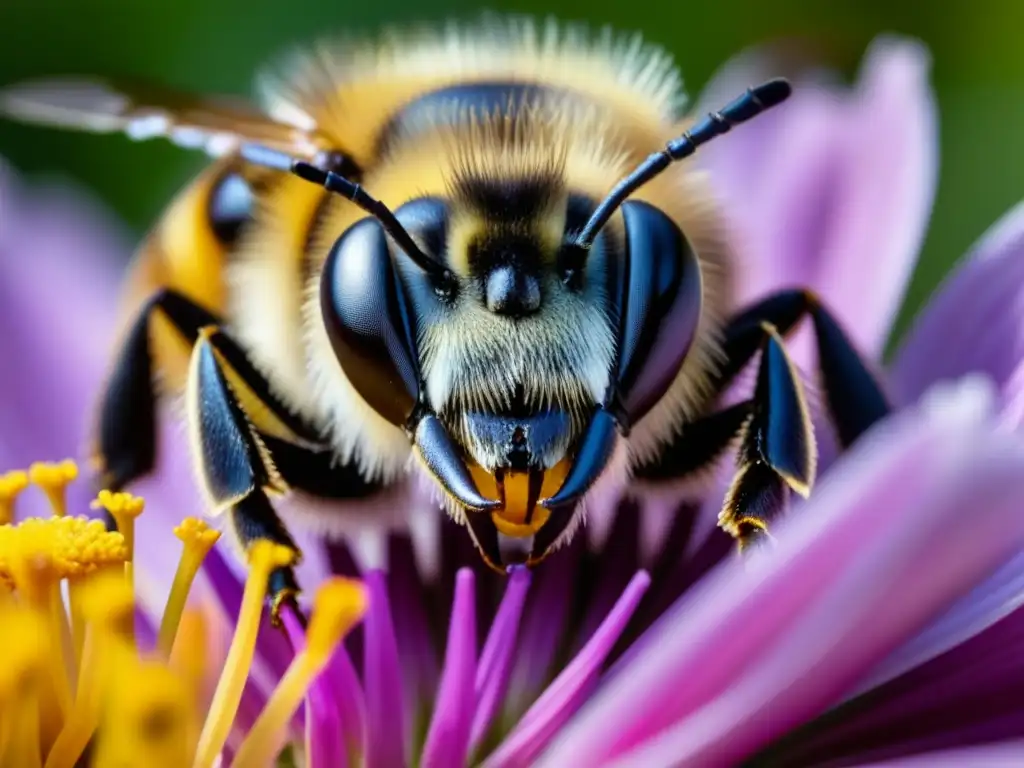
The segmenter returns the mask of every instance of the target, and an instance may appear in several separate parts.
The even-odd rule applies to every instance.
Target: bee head
[[[348,383],[381,418],[406,430],[422,466],[444,492],[454,517],[467,525],[486,560],[497,569],[513,561],[538,562],[567,540],[579,521],[578,505],[610,465],[618,442],[668,394],[695,344],[705,314],[702,264],[672,216],[630,196],[676,162],[688,158],[702,145],[785,100],[792,91],[787,81],[777,78],[750,89],[717,112],[710,113],[634,168],[595,204],[567,186],[562,152],[522,130],[530,121],[502,119],[468,126],[501,160],[524,172],[479,173],[473,166],[476,141],[446,195],[410,199],[394,211],[357,184],[330,170],[331,161],[307,163],[265,146],[243,146],[242,155],[255,164],[288,171],[349,199],[370,216],[349,226],[332,247],[320,275],[320,304],[325,333]],[[527,150],[532,145],[545,148],[550,161]]]
[[[351,226],[336,242],[322,272],[321,309],[334,350],[350,383],[381,416],[407,430],[423,466],[444,491],[454,517],[465,522],[489,564],[499,568],[514,562],[536,563],[567,540],[580,520],[579,501],[608,466],[618,439],[662,397],[672,383],[692,343],[701,313],[701,276],[696,258],[678,227],[667,215],[644,203],[632,202],[596,237],[583,258],[574,240],[597,208],[597,202],[566,187],[560,173],[534,172],[521,176],[460,175],[447,195],[416,198],[395,209],[393,217],[434,267],[428,268],[400,248],[378,220],[367,218]]]

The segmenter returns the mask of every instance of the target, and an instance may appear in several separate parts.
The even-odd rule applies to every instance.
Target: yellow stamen
[[[206,618],[200,610],[186,610],[183,614],[169,661],[170,667],[176,670],[188,686],[192,702],[198,704],[203,694],[202,685],[207,668],[207,631]]]
[[[71,579],[68,583],[69,609],[71,621],[72,643],[76,668],[80,668],[85,640],[86,632],[86,625],[82,607],[82,579]]]
[[[38,704],[38,690],[46,675],[46,665],[50,644],[45,622],[35,611],[11,605],[3,614],[3,662],[0,666],[0,765],[38,765],[39,755]]]
[[[127,765],[150,768],[180,768],[190,765],[194,752],[197,733],[195,708],[189,699],[187,685],[162,663],[142,662],[132,659],[115,670],[105,703],[103,720],[97,735],[95,756],[92,765],[96,768],[122,768]]]
[[[194,768],[211,768],[226,741],[239,704],[252,661],[269,577],[272,570],[292,564],[293,552],[288,548],[263,539],[254,543],[249,550],[250,567],[234,636],[199,741]]]
[[[365,588],[357,581],[338,577],[330,580],[318,590],[307,634],[307,646],[295,657],[240,747],[233,764],[234,768],[264,765],[268,755],[276,754],[280,746],[280,736],[304,698],[310,686],[330,659],[337,645],[365,614],[368,600]]]
[[[105,573],[94,576],[81,586],[81,608],[88,625],[79,676],[79,684],[74,704],[69,717],[47,757],[46,768],[73,768],[87,745],[99,722],[100,706],[111,673],[133,656],[131,645],[131,628],[134,621],[133,598],[130,588],[121,574]]]
[[[127,552],[124,570],[126,579],[134,595],[134,537],[135,519],[143,512],[145,504],[143,499],[124,492],[113,493],[107,490],[101,490],[92,504],[92,508],[103,508],[113,517],[117,525],[118,530],[123,536]],[[134,639],[134,626],[131,634]]]
[[[48,609],[49,623],[57,649],[56,653],[68,684],[68,710],[71,703],[71,688],[76,677],[77,663],[74,656],[70,623],[64,604],[59,581],[54,581],[48,599]]]
[[[23,471],[17,470],[0,475],[0,525],[13,523],[15,500],[28,485],[29,481],[27,473]]]
[[[0,526],[0,580],[27,593],[42,589],[47,593],[46,598],[51,604],[52,616],[63,635],[67,620],[62,607],[59,613],[52,606],[58,604],[52,586],[44,588],[34,582],[30,574],[23,575],[30,581],[18,586],[13,570],[13,559],[31,554],[45,555],[54,572],[50,581],[54,583],[63,578],[69,579],[72,619],[70,646],[75,649],[74,658],[76,663],[80,661],[84,629],[77,603],[77,583],[82,577],[113,566],[123,568],[127,552],[121,533],[107,531],[102,521],[88,519],[83,517],[28,518],[16,526]],[[34,597],[42,605],[43,593]],[[69,651],[65,657],[70,668],[71,656]]]
[[[168,599],[159,631],[158,648],[166,657],[170,654],[182,615],[195,577],[203,561],[220,536],[219,532],[211,528],[204,522],[196,518],[187,518],[173,531],[183,544],[183,550]]]
[[[71,708],[71,692],[62,638],[62,627],[52,606],[54,600],[59,600],[59,576],[49,553],[44,548],[47,542],[43,539],[25,538],[20,543],[20,547],[14,551],[10,563],[18,593],[26,606],[32,610],[45,625],[47,634],[51,639],[46,678],[39,691],[39,706],[42,718],[33,720],[32,727],[38,729],[43,747],[48,749],[57,737]]]
[[[127,551],[127,557],[125,573],[132,584],[132,566],[134,551],[134,533],[135,519],[144,511],[145,503],[143,499],[124,492],[113,493],[107,490],[101,490],[91,505],[94,509],[103,508],[114,518],[119,532],[123,535]]]
[[[39,768],[41,763],[40,703],[41,699],[38,687],[32,686],[22,693],[16,706],[11,713],[11,732],[1,764],[5,766],[17,766],[17,768]]]
[[[16,526],[0,526],[0,573],[11,578],[9,560],[12,554],[25,549],[47,553],[60,578],[71,578],[87,575],[114,565],[123,567],[127,554],[124,538],[120,533],[107,531],[102,521],[78,517],[28,518]]]
[[[78,477],[78,468],[75,462],[69,459],[58,463],[51,463],[37,462],[30,466],[28,476],[31,482],[42,489],[49,501],[55,515],[62,518],[66,513],[66,486]]]
[[[131,589],[116,572],[109,571],[98,574],[84,583],[82,591],[82,610],[87,622],[102,630],[121,645],[129,645],[133,634],[134,620],[134,597]]]

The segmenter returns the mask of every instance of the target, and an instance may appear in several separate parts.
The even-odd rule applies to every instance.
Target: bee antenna
[[[377,220],[384,230],[411,259],[424,271],[445,282],[451,281],[453,276],[449,269],[422,251],[386,204],[369,194],[358,184],[331,170],[325,169],[314,163],[299,159],[285,153],[260,145],[243,145],[239,151],[244,160],[253,164],[288,172],[346,198]]]
[[[664,150],[651,155],[623,180],[619,182],[598,206],[584,227],[572,242],[572,246],[585,253],[591,248],[597,235],[617,209],[631,194],[657,176],[672,163],[690,156],[703,144],[786,100],[791,95],[791,85],[786,79],[776,78],[750,89],[719,111],[708,113],[700,122],[679,137],[668,142]]]

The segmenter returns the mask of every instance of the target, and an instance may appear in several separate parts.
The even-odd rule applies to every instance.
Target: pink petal
[[[895,357],[890,376],[892,390],[902,403],[912,402],[935,381],[954,378],[973,371],[986,372],[1011,401],[1024,389],[1024,376],[1014,376],[1024,361],[1024,204],[1020,204],[1003,216],[979,241],[948,278],[915,321]]]
[[[850,93],[800,80],[789,102],[702,150],[699,162],[709,169],[733,223],[740,261],[737,272],[740,303],[752,301],[775,289],[800,285],[815,289],[835,313],[857,346],[869,357],[879,356],[901,302],[923,237],[934,195],[937,161],[935,105],[928,81],[929,59],[922,47],[911,41],[887,38],[876,41],[867,54],[856,89]]]
[[[573,605],[574,591],[580,587],[575,582],[579,570],[580,546],[570,546],[557,558],[552,558],[533,574],[533,582],[519,627],[517,647],[500,721],[515,723],[542,692],[554,671],[555,657]]]
[[[916,756],[875,763],[864,764],[861,768],[963,768],[967,766],[974,768],[1016,768],[1024,763],[1024,740],[986,745],[962,749],[928,753]]]
[[[67,187],[28,186],[0,161],[0,356],[4,361],[4,374],[0,379],[0,471],[41,460],[85,459],[87,431],[92,427],[93,401],[105,373],[110,336],[116,323],[118,268],[130,252],[123,226],[86,193]],[[85,482],[72,486],[69,507],[78,514],[86,514],[90,490]],[[38,513],[45,510],[41,497],[27,494],[25,512]]]
[[[925,49],[917,43],[884,38],[877,40],[868,51],[844,130],[845,179],[840,189],[842,214],[837,216],[812,285],[830,305],[856,345],[871,358],[879,358],[917,260],[930,215],[937,179],[938,159],[936,106],[929,82],[930,59]]]
[[[367,740],[366,765],[370,768],[400,768],[406,765],[405,756],[400,664],[385,575],[379,571],[370,571],[364,576],[369,592],[369,608],[363,623],[364,631],[364,660],[363,664],[367,722]]]
[[[605,618],[587,643],[544,692],[484,764],[484,768],[512,768],[529,765],[582,704],[593,687],[607,657],[621,636],[650,583],[649,575],[642,571],[635,574]]]
[[[322,686],[331,692],[337,711],[339,726],[339,734],[346,742],[349,750],[357,754],[363,752],[366,733],[366,705],[363,690],[346,645],[342,643],[337,648],[327,668],[321,675]]]
[[[305,742],[308,753],[308,768],[348,768],[341,720],[338,709],[337,700],[330,688],[329,679],[322,673],[314,682],[306,696],[304,709],[305,733]],[[282,625],[290,644],[296,656],[306,649],[306,636],[303,624],[296,612],[286,605],[282,613]],[[339,644],[339,651],[344,652],[344,644]],[[283,744],[275,744],[275,749],[280,749]],[[286,734],[281,734],[282,739],[287,738]]]
[[[868,436],[839,461],[801,513],[779,526],[776,548],[743,562],[732,560],[684,597],[640,642],[640,647],[542,759],[541,766],[598,765],[628,754],[630,763],[643,766],[728,764],[742,758],[834,703],[876,664],[992,572],[1024,543],[1024,518],[1014,512],[1024,491],[1024,446],[1011,434],[995,431],[989,417],[991,393],[976,381],[949,392],[940,392],[917,409],[904,412]]]
[[[1024,682],[1024,659],[1019,651],[1024,632],[1024,614],[1018,611],[948,652],[855,699],[846,702],[794,732],[757,757],[769,763],[811,765],[826,761],[845,764],[921,753],[1017,738],[1024,732],[1024,706],[1018,694]]]
[[[427,735],[421,764],[426,768],[445,768],[449,766],[463,765],[466,761],[475,703],[475,681],[477,661],[476,639],[475,580],[472,569],[464,568],[458,571],[447,644],[444,668],[433,717]]]
[[[860,684],[852,696],[880,685],[939,656],[989,628],[1024,605],[1024,553],[1017,553],[991,576],[955,604],[936,621],[887,658],[877,670]]]
[[[522,566],[511,573],[501,602],[488,634],[478,665],[475,686],[477,702],[471,733],[471,748],[475,749],[486,734],[507,690],[516,647],[520,621],[531,581],[531,572]]]
[[[425,704],[433,700],[437,691],[440,669],[439,658],[435,649],[433,629],[428,612],[428,602],[423,579],[417,567],[411,539],[405,536],[392,535],[387,538],[388,589],[398,646],[403,684],[404,721],[408,737],[413,738],[421,735],[428,724],[429,712]]]

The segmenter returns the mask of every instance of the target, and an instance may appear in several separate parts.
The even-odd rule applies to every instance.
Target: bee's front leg
[[[769,522],[786,508],[790,492],[794,491],[805,497],[809,494],[815,478],[817,453],[815,440],[807,405],[797,373],[785,350],[782,339],[774,327],[765,322],[756,387],[750,406],[751,412],[741,431],[738,470],[728,491],[719,518],[719,525],[737,539],[741,548],[767,538]]]
[[[792,289],[777,292],[754,304],[731,319],[725,330],[724,352],[727,360],[715,379],[716,391],[723,391],[756,354],[764,339],[763,323],[772,324],[783,338],[792,333],[803,318],[810,316],[817,343],[819,375],[831,418],[842,447],[846,448],[875,423],[888,414],[890,407],[876,376],[848,338],[837,320],[819,298],[807,289]]]
[[[719,517],[720,526],[739,540],[741,547],[767,536],[768,522],[784,508],[791,490],[807,496],[814,481],[816,457],[816,443],[799,379],[784,349],[782,337],[792,332],[803,317],[811,316],[817,341],[821,382],[842,448],[850,445],[891,410],[877,380],[826,307],[809,290],[784,290],[769,296],[734,317],[726,326],[724,345],[726,360],[714,379],[716,391],[722,392],[760,351],[761,357],[753,399],[686,425],[678,439],[655,460],[635,469],[638,480],[656,483],[686,478],[710,466],[737,437],[741,438],[737,472]]]
[[[231,368],[216,345],[220,332],[213,328],[200,330],[193,352],[186,392],[188,417],[194,455],[207,497],[215,512],[226,511],[230,514],[232,528],[242,549],[246,550],[257,540],[266,539],[287,547],[294,555],[292,564],[278,569],[272,573],[268,587],[274,621],[285,601],[295,603],[299,590],[292,568],[301,558],[301,554],[268,500],[267,491],[286,492],[287,485],[274,466],[272,458],[241,405],[235,389],[228,382],[238,370]]]
[[[228,511],[239,544],[246,550],[255,540],[266,539],[282,545],[294,553],[293,566],[302,556],[267,497],[297,488],[318,497],[337,499],[363,498],[381,490],[381,484],[364,479],[355,466],[336,463],[333,451],[317,442],[315,429],[297,417],[274,395],[268,381],[259,373],[242,350],[224,331],[212,326],[200,329],[194,346],[186,391],[186,402],[194,456],[208,498],[215,511]],[[294,603],[300,589],[290,566],[272,572],[268,588],[275,622],[284,602]]]

